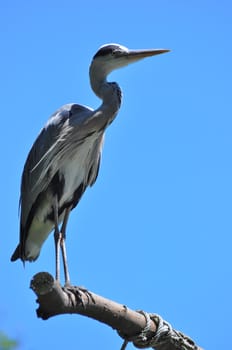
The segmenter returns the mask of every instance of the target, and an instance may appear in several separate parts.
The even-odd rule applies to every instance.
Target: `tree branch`
[[[126,306],[107,299],[85,289],[76,286],[62,287],[48,272],[42,272],[35,275],[32,280],[30,286],[38,298],[39,307],[37,310],[37,316],[45,320],[51,317],[62,314],[80,314],[92,318],[108,325],[117,330],[120,336],[127,341],[132,341],[136,347],[142,348],[151,347],[161,350],[178,350],[182,349],[191,350],[200,350],[191,339],[180,332],[173,330],[171,326],[158,315],[148,314],[142,311],[133,311]]]

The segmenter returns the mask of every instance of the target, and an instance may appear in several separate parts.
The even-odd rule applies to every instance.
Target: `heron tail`
[[[14,252],[11,257],[11,260],[12,262],[15,261],[20,258],[20,252],[21,248],[20,250],[20,243],[16,248]]]

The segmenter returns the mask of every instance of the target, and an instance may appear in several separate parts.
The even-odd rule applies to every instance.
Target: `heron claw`
[[[95,304],[95,302],[94,298],[90,292],[85,288],[71,285],[66,283],[63,289],[68,296],[70,300],[71,305],[74,306],[77,304],[80,304],[85,308],[87,304],[91,302]],[[87,297],[87,302],[86,299],[82,297],[85,295]]]

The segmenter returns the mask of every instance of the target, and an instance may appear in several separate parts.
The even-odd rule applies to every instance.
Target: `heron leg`
[[[65,286],[69,286],[70,284],[70,277],[68,269],[67,256],[65,243],[66,235],[66,229],[70,212],[71,210],[71,206],[69,206],[69,207],[65,209],[65,212],[63,221],[60,233],[61,235],[61,239],[60,243],[62,255],[64,271],[65,282]]]
[[[60,281],[60,251],[61,239],[61,235],[59,229],[58,210],[58,200],[57,196],[55,196],[53,205],[54,215],[54,232],[55,250],[55,265],[56,263],[55,272],[55,277],[57,281]]]

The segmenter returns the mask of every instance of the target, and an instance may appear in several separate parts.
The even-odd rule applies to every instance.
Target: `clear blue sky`
[[[1,1],[0,10],[0,36],[1,48],[0,63],[1,129],[1,207],[0,266],[1,280],[0,329],[19,341],[21,350],[34,350],[54,348],[101,349],[119,349],[121,340],[114,331],[104,325],[77,315],[67,315],[44,321],[37,319],[35,297],[29,286],[32,276],[39,271],[54,272],[54,252],[52,235],[47,240],[39,260],[32,264],[10,263],[9,259],[18,241],[18,203],[21,172],[28,152],[39,131],[53,111],[65,103],[75,102],[96,108],[100,103],[91,90],[88,79],[88,69],[92,56],[101,44],[116,42],[132,48],[171,48],[171,53],[147,59],[113,73],[109,78],[117,81],[123,89],[124,99],[119,115],[107,131],[99,177],[94,187],[87,190],[79,205],[72,213],[68,229],[67,245],[72,282],[130,307],[160,314],[176,328],[191,336],[197,343],[206,349],[228,348],[231,343],[232,283],[231,253],[232,241],[232,170],[231,157],[232,149],[231,66],[232,6],[230,1],[201,0],[187,1],[144,0],[139,2],[121,0],[115,1]]]

